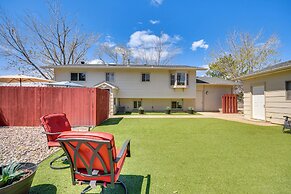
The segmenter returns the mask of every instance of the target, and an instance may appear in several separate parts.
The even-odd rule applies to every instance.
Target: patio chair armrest
[[[130,157],[130,140],[126,140],[123,145],[115,160],[113,161],[116,163],[121,159],[124,154],[125,151],[126,153],[126,157]]]
[[[61,132],[57,132],[53,133],[44,131],[42,131],[43,134],[50,135],[57,135],[61,134]]]

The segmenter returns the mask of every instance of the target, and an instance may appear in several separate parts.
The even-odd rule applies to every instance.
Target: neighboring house
[[[52,66],[45,67],[54,69],[55,81],[70,81],[90,87],[96,87],[109,90],[111,95],[110,102],[111,114],[117,111],[137,111],[138,107],[143,107],[145,111],[164,111],[166,107],[170,107],[174,110],[186,110],[190,107],[196,108],[196,106],[205,107],[198,110],[209,110],[218,111],[218,109],[221,105],[221,95],[227,93],[231,93],[230,84],[226,84],[202,83],[196,84],[196,74],[196,70],[205,70],[205,68],[193,67],[194,66],[160,65],[156,66],[146,65],[126,65],[110,64],[106,65],[96,64],[72,64],[74,65]],[[218,100],[209,97],[210,103],[208,107],[208,96],[204,97],[200,93],[198,98],[201,102],[200,98],[204,99],[204,105],[197,105],[196,100],[196,85],[200,88],[204,93],[203,88],[209,90],[209,96],[217,96]]]
[[[217,111],[221,108],[221,104],[222,100],[221,97],[225,94],[232,94],[233,92],[233,87],[239,83],[236,83],[236,82],[219,78],[213,77],[197,77],[196,82],[197,86],[195,87],[197,88],[196,93],[196,103],[195,110],[198,111]]]
[[[291,60],[286,62],[280,63],[273,66],[268,67],[257,72],[238,78],[243,81],[244,95],[244,114],[245,118],[262,120],[269,121],[273,123],[283,123],[283,116],[287,115],[291,116]]]

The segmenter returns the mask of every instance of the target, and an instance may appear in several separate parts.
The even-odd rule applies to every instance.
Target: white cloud
[[[157,24],[161,23],[160,22],[159,20],[149,20],[150,23],[154,25]]]
[[[111,40],[113,39],[110,35],[106,35],[108,36],[105,36],[105,40],[102,44],[101,42],[101,45],[107,46],[111,48],[117,45],[116,44],[116,43]]]
[[[160,6],[163,2],[163,0],[151,0],[151,4],[155,6]]]
[[[174,46],[181,38],[181,37],[177,35],[173,36],[173,37],[165,33],[161,33],[161,35],[159,36],[154,34],[150,31],[149,30],[147,31],[137,31],[132,34],[131,34],[129,42],[127,44],[130,49],[133,56],[135,58],[143,60],[146,59],[149,61],[154,61],[157,56],[157,44],[161,44],[163,45],[163,49],[161,53],[161,58],[164,59],[171,57],[181,52],[181,50],[174,47]]]
[[[209,45],[207,44],[206,43],[203,39],[202,39],[198,41],[194,41],[192,44],[192,48],[191,46],[192,51],[196,51],[198,47],[199,48],[208,49]]]
[[[86,62],[88,63],[86,64],[103,64],[103,61],[99,59],[94,59]]]

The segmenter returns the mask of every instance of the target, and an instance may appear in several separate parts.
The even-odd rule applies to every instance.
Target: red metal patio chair
[[[117,150],[115,146],[114,136],[112,134],[100,132],[64,132],[60,134],[57,140],[60,143],[66,154],[70,163],[71,170],[72,184],[75,185],[78,183],[81,184],[90,184],[80,193],[85,193],[98,185],[101,185],[102,190],[108,186],[114,187],[115,183],[120,183],[124,189],[127,194],[127,190],[125,184],[119,180],[119,176],[123,166],[126,157],[130,157],[130,140],[126,140],[120,150]]]
[[[58,141],[56,140],[61,133],[62,132],[67,131],[71,131],[71,126],[67,118],[65,113],[53,113],[55,114],[50,114],[40,117],[41,123],[45,131],[42,133],[46,134],[47,138],[47,142],[48,148],[55,147],[61,147]],[[60,167],[57,167],[53,165],[54,162],[63,157],[65,157],[65,153],[63,153],[63,154],[53,159],[50,163],[50,167],[53,169],[62,169],[69,168],[69,166],[68,165]]]

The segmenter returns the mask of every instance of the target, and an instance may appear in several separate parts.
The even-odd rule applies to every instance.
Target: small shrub
[[[27,172],[21,170],[21,164],[14,162],[12,162],[12,163],[2,168],[2,172],[0,176],[0,187],[3,187],[7,185],[11,184],[15,181],[17,181],[21,179]]]
[[[171,114],[171,108],[170,107],[166,107],[165,113],[167,114]]]
[[[194,114],[194,110],[193,107],[188,107],[188,113],[190,114]]]
[[[139,107],[138,110],[139,114],[144,114],[144,110],[143,107]]]

